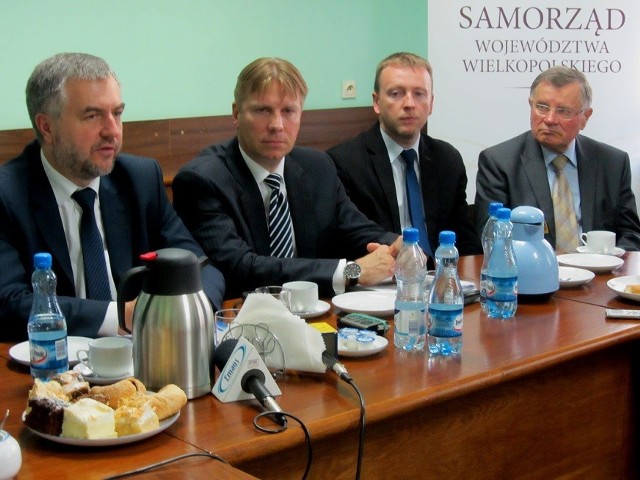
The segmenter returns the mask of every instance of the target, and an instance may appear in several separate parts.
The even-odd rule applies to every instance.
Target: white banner
[[[600,0],[544,1],[487,0],[483,2],[451,0],[428,0],[428,58],[434,69],[434,110],[428,125],[429,135],[448,141],[459,149],[465,161],[469,182],[467,191],[469,204],[474,202],[478,154],[483,149],[530,129],[528,98],[530,85],[538,74],[551,66],[560,64],[578,69],[585,74],[593,89],[593,114],[582,134],[627,151],[630,156],[633,175],[633,189],[638,202],[640,195],[640,53],[640,2],[633,0],[604,1]]]

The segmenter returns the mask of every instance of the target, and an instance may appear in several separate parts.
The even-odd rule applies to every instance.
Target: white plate
[[[625,262],[620,258],[611,255],[580,253],[574,254],[566,254],[557,256],[558,263],[561,265],[581,268],[589,270],[595,273],[606,273],[622,265]]]
[[[153,430],[139,434],[129,435],[121,437],[100,439],[81,439],[56,436],[43,433],[35,430],[25,425],[33,433],[41,437],[54,442],[67,445],[89,447],[96,447],[120,445],[136,442],[153,436],[163,431],[175,423],[180,415],[180,411],[172,416],[165,419],[159,423],[159,427]],[[24,412],[22,418],[24,423],[25,414]]]
[[[636,301],[640,301],[640,294],[629,293],[624,291],[626,286],[630,284],[640,284],[640,278],[639,274],[634,276],[628,276],[612,278],[607,282],[607,286],[619,295],[625,298]]]
[[[304,319],[317,317],[327,312],[330,308],[330,304],[324,301],[319,300],[316,307],[313,311],[299,312],[293,312],[293,314],[298,316]]]
[[[349,313],[363,313],[373,315],[387,316],[394,314],[395,308],[395,300],[396,294],[395,290],[390,291],[360,291],[344,293],[333,297],[332,302],[337,308]]]
[[[85,365],[79,362],[72,370],[79,373],[83,376],[83,379],[91,384],[98,385],[109,385],[130,377],[133,376],[133,365],[128,373],[124,375],[116,377],[101,377],[93,374],[93,372]]]
[[[559,281],[560,287],[564,288],[580,286],[589,282],[595,277],[595,273],[591,271],[579,268],[560,266],[559,269]]]
[[[85,337],[80,337],[70,336],[67,338],[68,342],[68,349],[69,365],[72,366],[77,364],[76,352],[81,349],[84,350],[89,348],[88,342],[92,339]],[[17,362],[24,365],[30,366],[30,357],[29,342],[26,341],[13,346],[9,351],[9,353],[12,359]]]
[[[612,255],[618,257],[622,257],[620,256],[624,255],[625,251],[624,249],[618,247],[614,247],[614,250],[610,253],[606,255]],[[579,253],[593,253],[585,246],[580,246],[576,248]]]
[[[375,354],[383,350],[388,345],[388,341],[385,337],[377,335],[374,341],[367,347],[363,349],[356,350],[352,350],[344,349],[339,347],[338,352],[339,356],[346,357],[363,357]]]

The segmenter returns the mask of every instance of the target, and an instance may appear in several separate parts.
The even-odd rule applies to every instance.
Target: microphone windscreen
[[[228,361],[239,340],[231,338],[223,341],[216,348],[214,354],[214,365],[218,368],[221,372]]]

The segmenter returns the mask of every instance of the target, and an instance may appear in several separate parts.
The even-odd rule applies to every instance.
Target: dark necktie
[[[269,228],[271,256],[283,258],[289,257],[293,257],[293,248],[292,223],[287,200],[280,188],[283,180],[281,176],[277,174],[269,174],[264,182],[271,188],[271,193],[269,207]]]
[[[410,217],[412,226],[418,230],[419,234],[419,245],[427,255],[432,256],[432,252],[429,244],[425,219],[423,208],[423,202],[417,177],[414,167],[414,161],[418,158],[414,149],[402,150],[401,156],[405,162],[406,168],[406,188]]]
[[[563,253],[574,253],[579,245],[578,241],[579,235],[575,209],[571,190],[564,170],[568,160],[566,156],[562,155],[558,155],[552,162],[556,174],[553,185],[552,198],[554,210],[554,214],[556,238],[556,251]]]
[[[71,197],[79,204],[83,211],[80,224],[80,236],[83,256],[86,290],[86,298],[97,300],[112,300],[105,259],[103,244],[96,222],[94,212],[94,205],[96,194],[94,190],[90,188],[76,191]]]

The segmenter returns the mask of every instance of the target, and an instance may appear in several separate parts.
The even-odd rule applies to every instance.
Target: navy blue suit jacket
[[[41,163],[39,143],[35,141],[26,146],[21,155],[0,167],[0,318],[2,322],[0,338],[5,339],[27,338],[26,326],[32,301],[31,276],[33,269],[33,255],[38,252],[50,252],[53,258],[53,269],[57,276],[57,288],[58,300],[67,322],[68,334],[95,337],[102,323],[109,302],[76,298],[72,269],[62,223],[54,194]],[[132,267],[141,265],[140,254],[166,247],[185,248],[200,256],[204,254],[173,209],[166,194],[161,171],[157,163],[151,159],[122,154],[117,157],[112,173],[101,178],[99,193],[102,217],[112,273],[117,287],[124,274]],[[220,307],[224,293],[224,280],[220,272],[210,265],[203,269],[203,283],[205,292],[215,308]]]
[[[472,215],[466,200],[467,175],[461,155],[454,147],[447,143],[422,134],[420,139],[419,156],[423,201],[430,246],[434,252],[438,245],[439,232],[443,230],[453,230],[456,234],[456,245],[461,255],[467,255],[481,253],[479,238],[475,233]],[[390,231],[401,233],[400,217],[392,168],[386,146],[380,132],[380,124],[376,123],[371,129],[358,135],[353,139],[331,148],[327,152],[332,158],[349,197],[366,216]]]
[[[373,242],[391,244],[397,237],[366,218],[348,198],[329,157],[323,152],[296,146],[285,158],[284,177],[297,247],[297,257],[285,259],[270,257],[268,228],[264,204],[257,184],[240,153],[237,137],[221,144],[210,146],[179,171],[172,184],[174,205],[178,213],[211,260],[223,273],[227,282],[227,297],[233,297],[260,286],[277,285],[294,280],[308,280],[318,283],[322,295],[332,295],[332,277],[340,258],[354,259],[366,254],[366,243]]]

